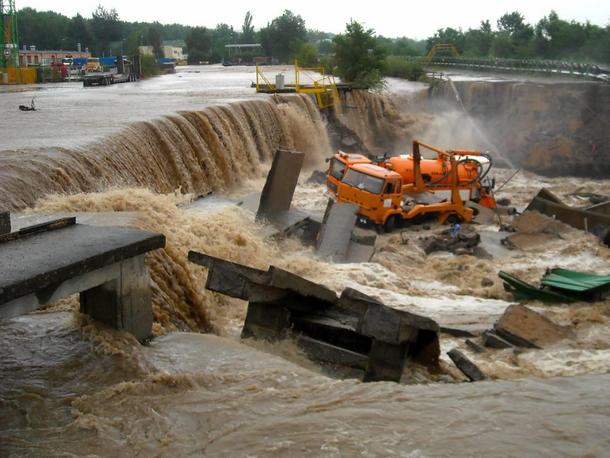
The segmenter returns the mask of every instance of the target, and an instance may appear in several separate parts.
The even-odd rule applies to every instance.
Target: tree
[[[335,60],[337,68],[337,72],[343,81],[348,82],[352,82],[370,87],[380,87],[383,83],[383,74],[385,59],[385,50],[378,45],[373,29],[365,29],[359,22],[352,21],[346,25],[346,33],[334,37],[335,53]]]
[[[299,64],[303,66],[313,66],[318,63],[318,52],[316,46],[308,42],[304,42],[300,46],[296,58]]]
[[[301,43],[305,41],[307,32],[305,26],[305,20],[299,15],[294,15],[290,10],[285,10],[281,16],[277,17],[266,27],[260,30],[261,43],[267,54],[272,56],[283,62],[288,62],[295,56]]]
[[[534,29],[528,24],[524,23],[524,17],[517,11],[505,14],[498,19],[497,24],[500,34],[504,33],[509,37],[514,50],[513,52],[520,56],[524,56],[528,54],[528,46],[534,35]]]
[[[434,36],[427,40],[427,52],[436,44],[453,44],[457,48],[459,52],[463,52],[465,48],[465,36],[461,29],[457,30],[450,27],[443,29],[438,29]]]
[[[249,10],[245,16],[243,25],[242,26],[242,30],[240,40],[241,43],[253,43],[255,40],[255,34],[254,27],[252,23],[253,18]]]
[[[145,35],[145,44],[153,47],[154,53],[157,58],[163,57],[162,47],[163,35],[163,26],[159,22],[155,22],[147,28]]]
[[[188,62],[195,64],[208,60],[210,55],[211,39],[209,31],[203,27],[194,27],[187,35],[185,41],[188,54]]]
[[[221,62],[225,56],[225,46],[228,44],[236,44],[237,35],[233,27],[223,23],[217,25],[211,34],[211,51],[209,59],[212,63]]]
[[[76,48],[77,43],[80,43],[83,50],[84,49],[92,45],[93,40],[90,32],[88,26],[87,21],[79,13],[70,20],[67,32],[67,36],[73,49],[77,49]]]
[[[119,21],[119,15],[115,9],[107,10],[99,4],[96,10],[92,13],[92,17],[90,24],[92,33],[97,42],[96,49],[99,55],[102,55],[105,51],[109,50],[109,43],[121,39],[121,25]]]

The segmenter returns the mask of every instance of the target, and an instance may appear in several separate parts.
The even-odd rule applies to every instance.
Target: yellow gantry
[[[340,106],[340,99],[334,76],[330,74],[326,74],[323,66],[315,67],[300,67],[295,59],[294,68],[294,83],[290,83],[286,84],[282,87],[277,87],[276,83],[269,80],[260,66],[256,65],[256,91],[262,93],[289,93],[291,92],[313,94],[320,109],[335,107]]]

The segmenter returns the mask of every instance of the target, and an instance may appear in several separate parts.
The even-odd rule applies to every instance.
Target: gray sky
[[[552,9],[556,10],[561,18],[582,21],[588,20],[593,23],[604,26],[610,23],[610,0],[511,0],[465,0],[459,1],[429,0],[401,1],[381,0],[364,2],[355,0],[347,2],[320,0],[297,1],[293,0],[275,1],[228,0],[211,2],[187,0],[159,1],[91,0],[16,0],[17,8],[28,6],[41,10],[53,10],[72,17],[77,12],[88,17],[100,2],[106,8],[116,8],[121,19],[131,21],[171,23],[175,22],[187,25],[214,27],[217,23],[224,22],[240,30],[246,10],[252,12],[254,25],[258,29],[288,8],[303,17],[308,28],[338,33],[344,30],[345,23],[352,19],[362,22],[368,27],[374,28],[378,34],[392,37],[405,36],[421,39],[432,35],[438,28],[445,27],[463,28],[476,27],[482,19],[489,19],[494,27],[495,20],[505,12],[520,11],[529,23],[535,23]]]

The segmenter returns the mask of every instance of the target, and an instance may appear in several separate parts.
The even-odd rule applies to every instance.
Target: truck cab
[[[384,225],[392,215],[401,215],[403,202],[402,193],[403,180],[400,174],[376,165],[363,156],[351,155],[344,157],[337,155],[330,161],[327,182],[329,192],[340,202],[355,204],[359,206],[358,215],[358,222],[363,225]]]

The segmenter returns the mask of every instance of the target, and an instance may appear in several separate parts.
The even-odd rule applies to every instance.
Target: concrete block
[[[272,219],[279,214],[289,210],[302,165],[304,160],[304,153],[280,149],[276,153],[273,160],[272,165],[262,192],[257,213],[257,218],[263,218]]]
[[[314,360],[363,369],[367,369],[369,356],[359,353],[319,340],[306,336],[300,336],[297,340],[297,345],[307,353]]]
[[[403,372],[407,356],[408,345],[404,344],[392,344],[374,340],[369,355],[369,362],[363,380],[364,382],[383,381],[392,381],[399,382]]]
[[[601,239],[606,245],[610,246],[610,215],[571,207],[562,203],[559,199],[547,190],[543,188],[538,194],[530,203],[525,211],[537,211],[541,213],[554,218],[572,227],[592,233]]]
[[[10,212],[6,211],[0,211],[0,235],[7,234],[11,232],[11,225]]]
[[[483,346],[491,348],[500,349],[513,348],[514,345],[499,336],[493,332],[488,331],[483,334],[482,338]]]
[[[150,286],[150,277],[145,266],[144,255],[122,261],[119,266],[119,276],[115,279],[80,293],[80,311],[116,329],[128,331],[141,341],[151,337],[153,320],[151,291]]]
[[[564,339],[574,338],[574,333],[569,328],[555,324],[551,320],[540,314],[522,305],[515,304],[508,307],[494,327],[494,331],[501,337],[514,345],[529,348],[542,348]]]
[[[273,304],[249,302],[247,314],[241,336],[243,338],[254,338],[268,340],[277,340],[285,338],[290,325],[290,311],[281,305]]]
[[[338,203],[329,198],[327,208],[322,223],[322,227],[318,236],[317,250],[316,251],[318,256],[334,260],[339,262],[345,260],[352,236],[352,232],[356,222],[358,206],[354,204]]]
[[[479,381],[486,380],[487,376],[471,361],[466,357],[463,353],[456,349],[453,349],[447,353],[458,369],[471,381]]]

